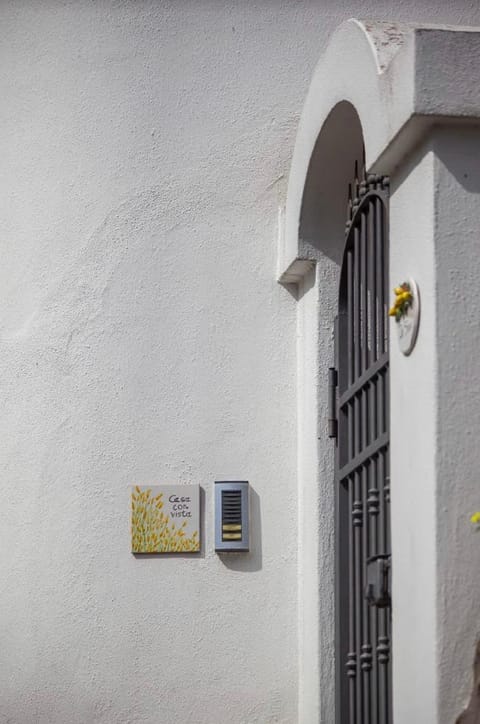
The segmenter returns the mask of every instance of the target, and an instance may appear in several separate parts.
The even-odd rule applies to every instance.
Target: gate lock
[[[365,597],[370,605],[382,608],[390,606],[391,601],[390,590],[390,560],[391,556],[386,554],[381,554],[367,558],[367,584],[365,590]]]

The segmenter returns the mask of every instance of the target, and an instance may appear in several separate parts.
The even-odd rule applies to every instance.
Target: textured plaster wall
[[[312,333],[315,316],[296,326],[296,298],[275,283],[277,206],[282,204],[298,116],[313,68],[333,29],[350,15],[458,23],[476,22],[471,4],[416,3],[214,2],[3,2],[0,8],[1,178],[0,353],[2,520],[0,527],[0,721],[12,724],[219,723],[316,722],[332,723],[332,683],[322,667],[322,693],[296,640],[304,609],[297,606],[298,581],[312,571],[297,567],[297,528],[306,510],[297,510],[297,442],[296,337]],[[129,552],[128,486],[132,483],[199,483],[204,487],[205,529],[201,557],[133,558]],[[249,557],[220,560],[212,551],[212,486],[214,478],[248,478],[253,486],[253,552]],[[310,463],[310,488],[303,500],[316,505],[310,552],[317,570],[309,585],[325,587],[309,654],[316,672],[322,648],[331,656],[331,530],[322,500],[311,493],[318,480]],[[324,362],[332,340],[325,321],[319,338],[327,341],[319,358]],[[305,297],[305,315],[317,308],[316,288]],[[318,435],[312,420],[301,429],[311,440]],[[299,654],[302,704],[297,714]],[[309,344],[307,361],[317,358]]]
[[[434,134],[436,207],[435,221],[437,293],[438,377],[439,400],[438,419],[437,490],[436,514],[438,522],[436,539],[438,548],[437,575],[440,724],[450,724],[465,704],[473,683],[471,673],[475,644],[480,636],[480,622],[478,613],[480,553],[479,538],[468,523],[470,513],[480,508],[479,476],[480,470],[480,413],[478,392],[480,347],[478,308],[480,269],[479,240],[480,196],[480,175],[478,164],[480,153],[480,130],[464,128],[459,132],[455,127],[440,129]]]
[[[428,142],[411,156],[391,179],[390,224],[390,287],[411,276],[418,282],[421,298],[421,325],[416,345],[410,356],[406,357],[399,350],[394,321],[390,323],[391,389],[391,499],[393,563],[392,567],[393,635],[394,720],[400,724],[427,722],[437,722],[436,579],[435,511],[436,483],[435,467],[437,434],[437,389],[436,334],[434,226],[434,154]]]
[[[480,633],[477,610],[480,591],[477,572],[480,562],[478,539],[468,521],[470,513],[478,508],[479,435],[480,431],[477,386],[480,345],[477,310],[480,267],[478,256],[478,220],[480,213],[480,176],[476,164],[480,151],[480,133],[477,128],[453,126],[435,129],[427,143],[415,153],[393,177],[391,205],[391,285],[410,275],[418,282],[421,298],[421,325],[417,343],[410,357],[401,355],[394,332],[391,347],[391,438],[393,582],[394,712],[396,723],[428,721],[446,724],[455,721],[467,701],[472,686],[471,669],[475,646]]]
[[[317,52],[316,42],[297,42],[316,17],[306,6],[290,11],[288,4],[220,7],[217,3],[15,3],[1,5],[1,245],[0,357],[2,508],[0,531],[0,722],[27,724],[290,722],[297,720],[295,302],[275,280],[277,207],[294,135],[296,117]],[[128,486],[132,483],[200,483],[206,492],[203,552],[200,557],[135,558],[130,555]],[[253,487],[253,554],[221,561],[213,552],[213,480],[245,477]]]

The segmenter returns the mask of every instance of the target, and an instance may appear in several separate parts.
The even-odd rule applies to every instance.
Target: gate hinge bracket
[[[335,367],[330,367],[328,371],[328,434],[329,438],[337,438],[337,431],[338,423],[337,425],[336,405],[338,378],[338,373]]]

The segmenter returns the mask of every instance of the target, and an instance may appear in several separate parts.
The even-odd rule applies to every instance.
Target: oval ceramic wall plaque
[[[418,287],[414,279],[409,278],[404,284],[410,294],[410,299],[403,312],[396,318],[394,323],[397,329],[399,345],[401,352],[406,356],[411,353],[415,345],[418,333],[420,317],[420,300]]]

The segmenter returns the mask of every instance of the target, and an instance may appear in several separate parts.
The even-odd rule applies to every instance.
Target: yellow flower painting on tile
[[[169,495],[165,498],[165,491],[158,487],[148,487],[135,486],[131,493],[131,525],[132,553],[156,553],[197,552],[201,549],[198,528],[190,532],[191,518],[182,519],[174,508],[183,507],[182,515],[189,515],[189,509],[187,504],[180,506],[170,502],[179,496]]]

